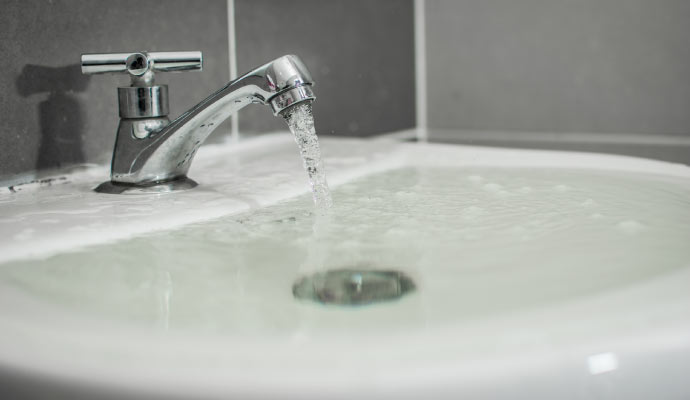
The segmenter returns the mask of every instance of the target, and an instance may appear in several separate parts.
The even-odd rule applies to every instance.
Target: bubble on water
[[[592,207],[596,205],[596,203],[593,199],[589,198],[588,198],[581,203],[580,204],[584,207]]]
[[[553,186],[553,190],[557,192],[566,192],[570,190],[571,188],[567,185],[562,184],[558,184],[558,185]]]
[[[345,249],[356,249],[360,247],[361,247],[361,243],[355,240],[350,239],[346,239],[341,241],[337,244],[338,248]]]
[[[401,215],[396,218],[395,221],[398,225],[412,227],[416,227],[419,222],[418,220],[409,216]]]
[[[407,199],[412,198],[416,196],[416,193],[408,191],[399,191],[395,192],[395,194],[396,197],[402,199]]]
[[[483,177],[482,177],[479,175],[470,175],[466,178],[471,182],[475,183],[479,183],[483,181]]]
[[[483,185],[484,190],[491,192],[498,192],[502,190],[503,189],[502,185],[494,183],[488,183]]]
[[[476,241],[480,240],[484,237],[483,236],[480,232],[476,231],[467,231],[462,233],[462,238],[468,241]]]
[[[603,218],[603,215],[599,213],[594,213],[590,215],[589,214],[589,218],[594,219],[599,219]]]
[[[473,219],[475,219],[483,215],[485,212],[483,208],[475,206],[471,206],[464,208],[461,212],[461,214],[463,218],[468,220]]]
[[[521,236],[526,234],[527,233],[527,229],[524,227],[519,225],[509,228],[508,231],[509,233],[515,235],[519,235]]]
[[[366,204],[372,204],[381,203],[385,200],[379,197],[367,196],[363,196],[359,198],[359,202]]]
[[[626,234],[633,235],[638,233],[644,230],[645,226],[641,223],[635,220],[625,220],[618,223],[617,226],[618,230]]]
[[[533,219],[529,221],[528,220],[527,224],[532,227],[538,227],[545,223],[546,221],[547,220],[539,219]]]

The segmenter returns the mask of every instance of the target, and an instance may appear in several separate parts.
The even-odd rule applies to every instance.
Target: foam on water
[[[314,202],[318,210],[324,211],[332,206],[332,197],[327,183],[325,169],[322,160],[319,144],[314,125],[314,121],[311,102],[303,102],[289,108],[285,114],[285,118],[290,130],[293,134],[300,151],[304,166],[309,178]]]
[[[690,267],[690,184],[680,179],[618,173],[554,169],[444,168],[417,167],[394,170],[341,185],[333,192],[336,202],[326,219],[315,211],[307,196],[249,213],[191,225],[183,228],[39,260],[16,262],[0,265],[0,284],[18,289],[35,299],[86,316],[181,331],[289,335],[295,332],[326,331],[420,329],[553,306],[593,295],[626,288]],[[395,301],[348,311],[293,299],[293,284],[303,277],[341,271],[399,271],[415,282],[416,290]],[[499,184],[505,195],[483,188],[485,183]],[[335,288],[348,296],[352,294],[336,284]],[[554,190],[558,185],[567,185],[567,190]]]

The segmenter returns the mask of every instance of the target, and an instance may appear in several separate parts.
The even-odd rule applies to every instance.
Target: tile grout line
[[[418,141],[427,141],[427,124],[427,84],[426,61],[426,39],[425,16],[425,0],[414,0],[414,38],[415,60],[415,82],[416,130],[416,137]]]
[[[236,43],[235,20],[235,4],[234,0],[227,0],[228,37],[229,63],[229,72],[231,81],[237,78],[237,62]],[[239,141],[239,129],[238,114],[236,111],[231,118],[231,133],[230,138],[233,143]]]

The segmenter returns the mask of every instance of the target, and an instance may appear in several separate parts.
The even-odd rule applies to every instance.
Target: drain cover
[[[326,304],[347,305],[363,305],[380,302],[394,300],[415,289],[415,284],[408,276],[401,272],[390,270],[374,270],[339,269],[321,272],[299,279],[293,286],[293,294],[295,298],[315,301]]]

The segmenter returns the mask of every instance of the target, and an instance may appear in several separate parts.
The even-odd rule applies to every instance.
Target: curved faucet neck
[[[275,116],[298,102],[315,99],[311,87],[313,80],[307,70],[297,56],[283,56],[254,70],[231,82],[196,105],[171,122],[166,118],[130,118],[121,120],[112,161],[111,181],[115,183],[135,185],[147,185],[185,177],[198,148],[217,127],[230,116],[242,108],[253,103],[270,104]]]

